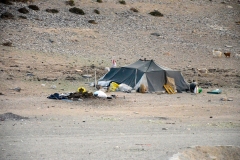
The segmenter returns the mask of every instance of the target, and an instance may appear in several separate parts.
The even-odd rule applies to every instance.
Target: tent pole
[[[97,89],[96,85],[97,87],[96,75],[96,68],[95,71],[95,83],[94,81],[95,85],[96,90]]]
[[[137,68],[135,71],[135,83],[134,88],[136,85],[137,73]]]

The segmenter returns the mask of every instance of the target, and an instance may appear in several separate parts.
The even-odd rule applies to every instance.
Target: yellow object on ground
[[[84,87],[80,87],[79,89],[78,87],[78,92],[84,93],[85,91],[86,93],[86,89]]]
[[[109,89],[111,91],[116,91],[116,90],[119,86],[120,85],[114,82],[111,82]]]
[[[165,85],[164,86],[164,87],[168,94],[174,94],[175,92],[173,87],[167,84]]]

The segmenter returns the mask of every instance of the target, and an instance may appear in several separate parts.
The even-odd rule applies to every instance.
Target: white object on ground
[[[96,91],[92,94],[95,96],[102,98],[107,98],[106,92],[105,94],[103,91],[99,90],[97,91]]]

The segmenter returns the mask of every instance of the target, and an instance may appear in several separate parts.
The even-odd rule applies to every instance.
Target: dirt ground
[[[1,58],[5,65],[15,64],[15,66],[3,69],[8,73],[1,74],[1,78],[6,80],[1,84],[0,109],[1,113],[0,132],[1,139],[0,150],[2,159],[114,159],[204,159],[208,160],[213,159],[219,160],[230,159],[235,160],[239,159],[239,142],[240,121],[239,117],[240,109],[239,101],[240,93],[238,88],[221,87],[223,94],[209,94],[206,92],[216,88],[211,88],[203,89],[203,92],[199,94],[183,93],[170,94],[150,93],[144,94],[138,93],[108,92],[107,95],[116,95],[117,99],[83,99],[83,101],[75,101],[53,100],[47,98],[50,94],[74,92],[80,87],[84,87],[89,91],[96,91],[95,87],[89,87],[89,83],[95,79],[86,80],[79,74],[78,80],[67,80],[61,77],[71,76],[71,72],[76,75],[76,70],[79,66],[67,67],[68,63],[67,61],[60,66],[57,65],[59,61],[49,59],[45,56],[38,55],[36,63],[29,57],[28,52],[19,52],[16,56],[14,48],[3,48],[6,54]],[[42,58],[46,58],[44,63],[52,65],[36,65],[43,62]],[[48,67],[48,73],[44,72],[40,67]],[[38,77],[29,74],[37,66],[34,72]],[[57,69],[61,78],[53,79],[57,77]],[[222,97],[229,101],[221,101]],[[4,60],[6,56],[11,58]],[[67,72],[66,76],[61,72]],[[57,56],[60,60],[63,57]],[[20,87],[20,91],[15,88]],[[50,73],[54,72],[54,76]]]
[[[236,160],[240,160],[240,64],[235,54],[240,53],[239,42],[239,1],[196,1],[180,0],[176,1],[162,0],[161,2],[153,0],[131,1],[125,6],[111,0],[106,0],[102,4],[88,0],[84,1],[76,1],[76,6],[81,7],[88,13],[80,17],[68,13],[68,7],[63,0],[42,1],[37,0],[32,2],[41,7],[39,12],[32,11],[28,14],[24,14],[26,19],[19,18],[20,13],[15,9],[27,5],[15,3],[11,6],[0,3],[0,9],[13,12],[15,20],[6,20],[0,19],[0,68],[0,160],[56,160],[60,159],[83,160],[129,159],[144,160]],[[112,58],[116,59],[118,67],[135,62],[140,58],[153,59],[158,64],[171,68],[181,70],[186,81],[197,80],[203,92],[199,94],[194,94],[185,92],[173,94],[153,93],[143,94],[139,93],[107,92],[108,96],[115,95],[114,99],[102,99],[92,98],[76,101],[47,99],[52,93],[63,93],[76,92],[79,87],[85,87],[90,93],[97,90],[88,84],[95,81],[94,75],[96,71],[96,80],[106,73],[105,66],[111,67]],[[233,53],[230,57],[213,58],[212,49],[219,49]],[[148,13],[157,8],[165,14],[161,19],[149,17]],[[60,13],[51,15],[44,10],[49,7],[59,9]],[[207,92],[218,88],[222,90],[222,94],[208,94]],[[92,10],[98,8],[101,12],[99,16],[92,15]],[[128,10],[132,7],[138,8],[140,13],[133,13]],[[195,72],[199,69],[208,68],[208,73]],[[96,19],[97,25],[87,23],[89,19]],[[93,75],[89,80],[83,77],[87,74]],[[2,44],[9,41],[13,44],[8,46]],[[158,36],[152,35],[152,33],[161,34]]]

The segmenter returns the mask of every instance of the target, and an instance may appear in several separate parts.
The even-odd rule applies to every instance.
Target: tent
[[[117,68],[111,68],[109,72],[99,79],[98,83],[99,85],[104,84],[108,84],[111,82],[115,82],[119,84],[123,83],[135,89],[139,88],[141,84],[143,84],[147,87],[149,92],[165,91],[163,90],[165,90],[163,86],[167,83],[167,77],[173,78],[175,82],[176,88],[179,91],[184,91],[188,89],[189,89],[189,85],[184,79],[180,71],[170,69],[170,68],[165,67],[157,65],[153,60],[143,60],[139,59],[139,60],[132,64],[123,67]]]

